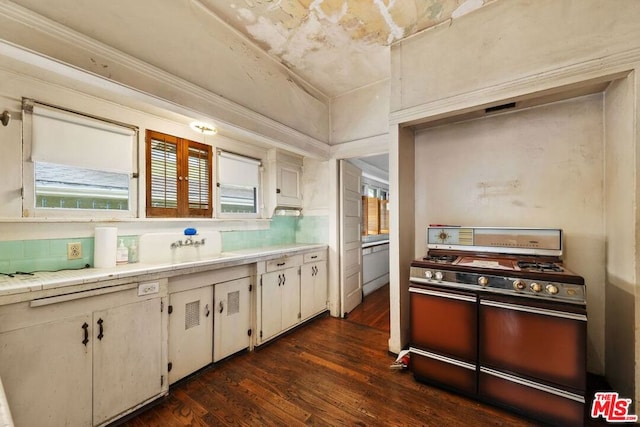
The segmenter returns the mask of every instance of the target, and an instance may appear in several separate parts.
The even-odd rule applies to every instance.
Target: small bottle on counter
[[[129,247],[128,260],[129,263],[137,263],[138,261],[138,249],[136,239],[134,239],[131,243]]]
[[[117,249],[116,254],[116,264],[120,265],[129,263],[128,262],[129,255],[129,251],[128,249],[124,244],[123,239],[120,239],[120,243]]]

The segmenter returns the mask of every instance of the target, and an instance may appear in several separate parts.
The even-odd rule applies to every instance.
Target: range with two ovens
[[[587,328],[586,293],[584,279],[568,270],[562,264],[563,234],[561,229],[429,226],[426,233],[428,252],[426,256],[411,263],[410,282],[410,336],[411,368],[416,379],[471,396],[480,400],[495,404],[544,422],[560,425],[583,425],[586,384],[586,350]]]

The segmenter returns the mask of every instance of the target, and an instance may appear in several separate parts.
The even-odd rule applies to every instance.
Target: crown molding
[[[60,70],[59,65],[64,65],[77,72],[69,72],[69,77],[77,76],[78,70],[110,81],[120,86],[144,96],[155,105],[159,98],[169,109],[174,104],[181,114],[186,109],[212,118],[223,127],[233,128],[231,133],[239,133],[248,138],[256,138],[261,143],[267,143],[314,157],[328,158],[330,146],[325,142],[312,137],[203,88],[93,39],[9,1],[1,1],[0,6],[0,19],[7,19],[20,26],[27,32],[36,31],[45,37],[49,43],[53,40],[57,44],[73,50],[76,58],[91,58],[109,63],[111,69],[116,68],[121,76],[118,80],[113,79],[111,71],[106,75],[89,70],[80,64],[61,61],[46,54],[37,52],[30,46],[24,46],[18,41],[8,40],[10,44],[55,63],[54,69]],[[129,85],[122,76],[126,76],[130,81],[145,82],[144,87]],[[179,93],[181,102],[171,101],[167,95]],[[0,39],[4,37],[10,39],[14,34],[3,34],[0,29]]]

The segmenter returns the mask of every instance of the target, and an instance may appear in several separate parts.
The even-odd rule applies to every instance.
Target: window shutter
[[[212,213],[212,191],[211,184],[212,148],[207,145],[148,130],[146,139],[147,145],[147,217],[210,217]]]
[[[210,212],[211,204],[211,181],[210,177],[211,163],[211,151],[209,147],[205,148],[198,147],[190,144],[188,152],[188,199],[189,209],[204,210]]]

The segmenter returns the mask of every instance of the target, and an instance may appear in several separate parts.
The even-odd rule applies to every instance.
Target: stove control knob
[[[424,274],[427,279],[432,279],[433,277],[433,272],[429,270],[426,270]]]
[[[443,273],[439,271],[435,273],[435,279],[439,281],[441,281],[443,278]]]
[[[524,281],[520,280],[516,280],[513,282],[513,286],[515,290],[520,291],[526,289],[526,284]]]
[[[536,282],[532,282],[530,285],[530,289],[535,292],[538,293],[542,291],[542,285]]]
[[[558,294],[559,290],[558,287],[552,284],[548,284],[545,288],[546,292],[551,295],[555,295]]]
[[[487,285],[489,281],[487,277],[482,276],[478,278],[478,284],[484,287],[485,286]]]

